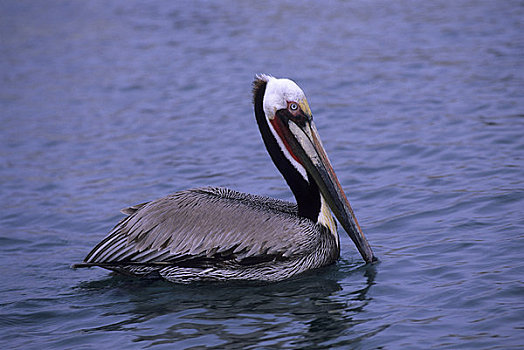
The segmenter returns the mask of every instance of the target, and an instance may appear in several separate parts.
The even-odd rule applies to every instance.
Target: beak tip
[[[365,262],[368,263],[372,264],[378,261],[378,259],[374,254],[371,248],[367,242],[367,240],[363,239],[364,243],[359,246],[358,244],[357,246]],[[358,242],[361,243],[363,242]]]

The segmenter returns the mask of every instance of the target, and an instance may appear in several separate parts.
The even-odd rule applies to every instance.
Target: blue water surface
[[[515,349],[524,347],[524,4],[520,1],[227,1],[4,1],[0,5],[0,347],[6,349],[145,349],[299,349]],[[381,262],[366,266],[343,230],[341,260],[335,265],[276,284],[205,284],[179,285],[115,276],[102,269],[71,270],[122,216],[118,209],[191,187],[214,185],[293,201],[292,195],[265,151],[252,113],[251,83],[256,72],[294,79],[306,91],[323,143],[360,222]]]

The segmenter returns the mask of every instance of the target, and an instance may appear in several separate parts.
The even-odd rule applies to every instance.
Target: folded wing
[[[201,267],[212,266],[218,263],[252,264],[266,261],[287,259],[308,253],[315,247],[315,224],[310,220],[298,217],[296,205],[291,203],[260,196],[251,195],[221,188],[202,188],[178,192],[158,200],[137,205],[123,210],[129,216],[123,219],[88,255],[84,261],[93,265],[172,265],[188,267]]]

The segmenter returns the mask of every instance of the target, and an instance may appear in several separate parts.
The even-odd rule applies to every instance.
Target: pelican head
[[[297,201],[299,215],[310,219],[329,228],[332,233],[338,238],[332,217],[325,205],[329,207],[352,240],[365,261],[370,262],[376,260],[333,169],[318,135],[311,111],[305,95],[301,88],[294,82],[288,79],[278,79],[268,75],[258,75],[254,82],[254,95],[255,115],[267,149],[277,167],[283,175],[294,194]]]

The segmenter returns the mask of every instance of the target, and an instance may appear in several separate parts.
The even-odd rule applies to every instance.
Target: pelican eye
[[[299,109],[297,108],[299,108],[297,103],[292,102],[292,103],[289,104],[289,108],[291,111],[295,111]]]

